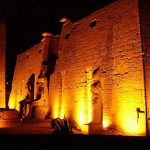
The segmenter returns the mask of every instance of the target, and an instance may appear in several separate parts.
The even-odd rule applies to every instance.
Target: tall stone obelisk
[[[0,108],[5,108],[6,106],[5,107],[6,103],[6,27],[5,20],[2,20],[0,24]]]

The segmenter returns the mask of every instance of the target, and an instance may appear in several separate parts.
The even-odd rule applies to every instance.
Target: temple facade
[[[149,118],[150,118],[149,109],[149,88],[150,84],[149,77],[149,52],[150,22],[148,19],[150,12],[150,4],[148,0],[118,0],[110,5],[94,12],[88,16],[76,22],[72,22],[68,20],[63,24],[61,36],[44,33],[44,37],[40,43],[32,47],[26,51],[18,55],[12,85],[12,89],[9,101],[9,107],[14,108],[21,112],[21,117],[28,118],[35,118],[44,119],[49,118],[53,119],[58,117],[61,118],[67,118],[73,126],[88,134],[101,133],[109,130],[114,131],[112,134],[132,135],[141,136],[148,134],[150,126]]]
[[[21,114],[22,113],[23,117],[32,116],[33,118],[35,117],[43,120],[48,113],[49,109],[49,86],[48,88],[49,82],[49,77],[52,72],[53,72],[57,55],[58,48],[59,44],[59,36],[54,36],[48,33],[44,33],[43,35],[44,37],[39,44],[37,44],[32,47],[28,50],[23,53],[19,54],[17,58],[17,61],[14,73],[14,76],[12,84],[12,90],[10,96],[9,104],[9,108],[14,108],[18,110],[18,111],[22,110]],[[21,104],[25,103],[23,102],[28,103],[25,108],[20,108]],[[32,105],[31,107],[31,103],[32,101]]]

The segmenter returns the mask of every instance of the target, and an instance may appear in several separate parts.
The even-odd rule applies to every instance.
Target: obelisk
[[[6,106],[5,107],[6,103],[6,27],[5,20],[2,20],[0,24],[0,108],[5,108]]]

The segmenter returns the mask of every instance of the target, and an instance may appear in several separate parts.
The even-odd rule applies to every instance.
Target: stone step
[[[19,126],[21,123],[20,119],[19,118],[19,114],[17,110],[13,109],[0,109],[0,128],[10,128]]]
[[[8,120],[0,119],[0,128],[9,128],[16,127],[21,125],[20,119],[16,119]]]
[[[9,109],[7,110],[0,110],[0,118],[5,120],[14,119],[19,119],[19,114],[17,110],[13,109]]]
[[[40,126],[43,127],[41,126],[46,127],[50,127],[51,126],[51,122],[50,124],[51,120],[49,119],[42,119],[44,120],[40,119],[42,120],[36,119],[30,119],[32,120],[28,119],[30,120],[23,120],[22,124],[26,125],[27,126],[32,124],[32,125],[36,126]]]

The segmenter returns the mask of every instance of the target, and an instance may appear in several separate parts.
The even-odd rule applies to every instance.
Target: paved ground
[[[1,127],[0,130],[0,134],[50,134],[53,130],[50,126],[50,120],[42,121],[35,121],[23,122],[22,124],[20,120],[0,120]]]
[[[6,120],[0,119],[0,134],[7,134],[5,135],[15,134],[15,135],[19,134],[23,135],[21,134],[52,134],[52,132],[55,131],[51,128],[50,121],[49,119],[45,120],[30,120],[21,122],[20,120]],[[76,134],[83,134],[80,131],[73,129],[73,132]]]
[[[138,150],[136,149],[143,150],[149,150],[150,148],[150,138],[148,137],[126,137],[122,136],[98,135],[87,135],[81,134],[78,130],[78,132],[74,130],[74,132],[79,134],[67,135],[55,135],[51,134],[53,130],[50,126],[50,120],[43,121],[34,121],[34,120],[27,122],[23,122],[21,125],[21,122],[14,121],[10,120],[8,121],[0,120],[0,124],[4,126],[5,125],[7,125],[7,128],[0,128],[0,146],[4,148],[2,149],[7,149],[7,148],[11,149],[20,150],[30,150],[28,149],[37,150],[47,150],[45,149],[52,150],[50,149],[59,150],[81,150],[79,149],[85,150],[89,149],[94,150],[129,150]],[[9,125],[14,125],[10,129]]]

